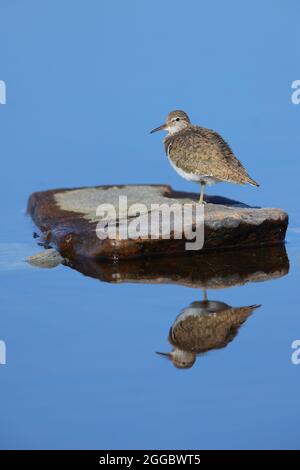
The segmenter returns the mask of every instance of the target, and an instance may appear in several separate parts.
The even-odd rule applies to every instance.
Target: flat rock
[[[104,186],[68,189],[59,189],[34,193],[29,197],[28,210],[33,220],[42,232],[45,243],[54,245],[62,256],[71,260],[80,257],[117,259],[132,257],[182,254],[186,253],[186,237],[178,238],[183,233],[178,233],[174,221],[171,221],[171,239],[164,239],[164,231],[168,229],[161,220],[155,237],[149,237],[147,220],[154,213],[151,204],[189,204],[196,209],[198,194],[174,191],[167,185],[128,185],[126,186]],[[207,196],[204,208],[204,245],[200,252],[223,249],[277,244],[284,241],[289,217],[282,209],[249,207],[245,204],[216,196]],[[120,227],[128,222],[133,222],[137,215],[129,212],[133,204],[144,204],[141,214],[144,218],[139,235],[131,238],[123,237],[120,233],[114,238],[99,239],[95,230],[101,218],[97,213],[98,206],[104,204],[118,206],[119,196],[126,196],[128,209],[118,212],[118,223]],[[193,215],[190,230],[198,223],[197,215]],[[108,221],[112,220],[111,206],[107,206]]]

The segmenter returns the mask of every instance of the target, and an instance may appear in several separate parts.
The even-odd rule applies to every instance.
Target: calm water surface
[[[244,324],[236,329],[231,324],[219,332],[212,317],[205,335],[221,336],[222,347],[213,344],[200,333],[199,345],[212,350],[199,354],[192,367],[185,369],[176,368],[169,359],[154,353],[172,351],[168,336],[177,316],[193,302],[194,310],[203,308],[201,289],[181,285],[130,283],[113,284],[90,278],[65,266],[49,269],[34,268],[24,263],[24,257],[38,251],[35,242],[30,242],[32,226],[23,220],[24,243],[2,243],[0,267],[2,304],[0,337],[6,344],[6,365],[1,365],[1,448],[254,448],[299,447],[298,422],[300,417],[299,394],[300,366],[291,365],[292,341],[300,338],[299,299],[298,290],[300,262],[299,231],[290,232],[288,251],[291,264],[289,274],[285,258],[282,272],[274,270],[268,273],[269,280],[237,286],[239,275],[229,281],[233,286],[221,289],[208,290],[208,299],[239,307],[261,304],[249,317],[243,316]],[[237,309],[234,313],[238,318],[241,314]]]

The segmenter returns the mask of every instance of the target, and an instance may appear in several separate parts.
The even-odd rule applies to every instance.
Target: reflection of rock
[[[263,281],[276,278],[287,274],[290,266],[284,245],[275,245],[268,247],[252,248],[237,250],[227,250],[200,254],[196,256],[164,257],[159,257],[132,259],[127,261],[123,260],[115,264],[102,260],[96,260],[84,258],[78,258],[71,261],[69,265],[84,274],[108,282],[118,283],[127,282],[154,283],[172,283],[195,287],[206,287],[210,289],[221,288],[244,284],[253,281]]]
[[[185,246],[186,240],[173,238],[169,240],[160,238],[162,226],[165,222],[165,218],[158,224],[159,230],[155,229],[156,239],[149,237],[148,223],[145,217],[145,230],[143,235],[136,239],[127,239],[119,235],[111,239],[100,240],[96,235],[96,227],[99,220],[96,215],[97,207],[101,204],[113,204],[119,214],[119,196],[127,196],[128,208],[134,204],[144,204],[145,208],[143,213],[150,214],[154,209],[149,206],[153,204],[163,204],[170,205],[176,203],[181,205],[185,203],[196,205],[198,194],[194,194],[174,191],[168,186],[138,185],[126,186],[104,186],[66,190],[62,189],[35,193],[31,195],[28,205],[28,210],[34,221],[51,243],[55,244],[62,256],[72,259],[78,256],[92,257],[121,258],[159,254],[169,255],[186,253]],[[280,209],[261,208],[253,208],[228,199],[212,196],[207,196],[208,203],[205,207],[205,227],[204,250],[278,243],[284,241],[288,220],[288,215]],[[121,224],[128,219],[127,212],[123,210],[118,220]],[[195,216],[193,221],[186,226],[190,228],[195,225]],[[130,221],[134,223],[135,215],[131,215]],[[181,227],[177,234],[182,235]]]
[[[169,332],[169,342],[173,345],[173,350],[169,353],[158,353],[171,359],[174,365],[179,368],[190,368],[195,362],[198,354],[202,354],[210,350],[223,348],[235,338],[241,325],[246,321],[249,316],[260,305],[234,308],[222,302],[214,301],[192,302],[189,307],[185,308],[175,321]]]

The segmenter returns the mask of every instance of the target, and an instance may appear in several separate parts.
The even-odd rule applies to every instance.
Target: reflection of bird
[[[201,301],[193,302],[189,307],[185,308],[175,321],[169,332],[169,341],[173,347],[172,352],[166,353],[158,353],[171,359],[174,365],[179,368],[189,368],[195,363],[197,355],[213,349],[219,349],[224,347],[235,338],[241,325],[245,322],[254,309],[258,308],[261,305],[254,305],[234,308],[222,302],[205,300]]]
[[[166,153],[171,164],[178,174],[184,178],[201,184],[201,191],[199,203],[204,203],[203,197],[206,184],[210,185],[219,182],[229,182],[239,184],[244,184],[249,183],[255,186],[259,186],[248,174],[243,166],[235,156],[228,145],[218,133],[212,130],[197,126],[192,125],[188,116],[184,111],[177,110],[169,113],[166,123],[157,128],[152,130],[151,133],[162,130],[167,130],[169,135],[164,140]]]

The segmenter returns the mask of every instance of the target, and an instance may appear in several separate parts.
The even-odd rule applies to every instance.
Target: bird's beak
[[[152,130],[151,130],[150,134],[151,132],[151,134],[159,131],[164,130],[167,128],[167,124],[164,124],[160,126]]]
[[[172,357],[171,353],[157,352],[155,353],[159,355],[160,355],[169,359],[172,359]]]

